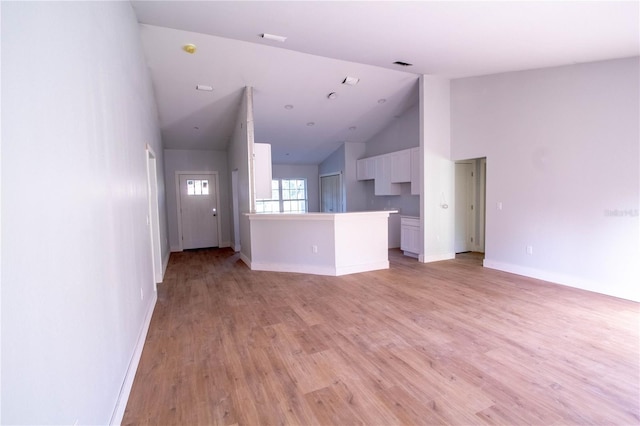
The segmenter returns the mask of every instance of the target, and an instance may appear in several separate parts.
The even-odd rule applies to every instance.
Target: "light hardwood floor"
[[[294,425],[497,424],[515,425],[614,424],[640,424],[639,304],[484,268],[478,255],[465,254],[452,261],[423,264],[390,250],[391,269],[337,277],[250,271],[230,249],[211,249],[172,254],[164,283],[159,286],[158,301],[122,424],[243,425],[290,424]]]

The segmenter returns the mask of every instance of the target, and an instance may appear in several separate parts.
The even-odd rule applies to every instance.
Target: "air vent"
[[[413,66],[414,65],[406,62],[400,61],[395,61],[393,64],[405,67]]]
[[[347,76],[342,82],[342,84],[350,85],[354,86],[355,85],[359,82],[359,79],[360,78]]]
[[[262,38],[274,41],[283,42],[285,42],[287,38],[288,37],[283,36],[270,34],[266,33],[261,34],[261,36]]]

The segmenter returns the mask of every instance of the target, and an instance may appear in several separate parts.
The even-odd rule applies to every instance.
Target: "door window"
[[[209,195],[209,183],[207,179],[202,180],[198,179],[188,179],[187,182],[187,195]]]

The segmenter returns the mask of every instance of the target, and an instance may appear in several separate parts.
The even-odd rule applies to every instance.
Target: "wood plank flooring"
[[[122,424],[185,425],[369,425],[486,424],[527,425],[640,424],[639,304],[480,267],[482,258],[475,254],[460,255],[456,260],[423,264],[390,250],[391,269],[337,277],[250,271],[230,249],[206,249],[172,254],[164,282],[159,287],[158,301]]]

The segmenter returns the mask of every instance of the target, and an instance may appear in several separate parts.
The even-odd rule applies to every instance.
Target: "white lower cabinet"
[[[401,216],[401,249],[405,255],[418,258],[420,250],[420,219],[417,217],[405,216]]]

